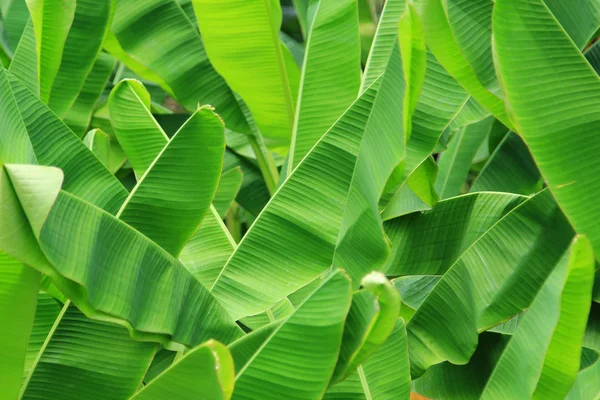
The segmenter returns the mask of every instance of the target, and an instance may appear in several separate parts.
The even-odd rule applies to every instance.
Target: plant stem
[[[275,193],[279,179],[279,173],[275,165],[273,157],[262,141],[262,137],[251,135],[248,139],[257,159],[259,168],[262,174],[270,195],[271,197]]]
[[[234,201],[227,212],[225,219],[226,225],[234,241],[238,244],[241,239],[242,234],[241,229],[241,222],[239,218],[239,205]]]

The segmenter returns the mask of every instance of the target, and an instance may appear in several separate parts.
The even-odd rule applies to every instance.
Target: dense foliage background
[[[1,0],[0,75],[0,399],[338,399],[391,400],[422,396],[434,399],[600,399],[600,282],[596,254],[600,253],[600,138],[599,0],[81,0]]]

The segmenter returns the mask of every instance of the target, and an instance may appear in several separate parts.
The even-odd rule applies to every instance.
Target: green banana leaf
[[[167,136],[152,115],[150,109],[150,96],[145,88],[139,81],[131,80],[123,80],[112,91],[109,99],[110,117],[117,137],[124,151],[127,155],[137,176],[142,177],[169,141]],[[188,226],[194,234],[190,239],[178,244],[185,244],[179,255],[181,261],[204,286],[210,288],[236,246],[235,242],[227,230],[216,210],[211,206],[202,216],[202,224],[198,221]],[[195,190],[203,191],[204,187],[196,185]],[[203,162],[198,158],[191,158],[192,162]],[[203,174],[202,170],[196,170],[197,174]],[[172,225],[169,229],[180,229]]]
[[[573,236],[570,226],[554,202],[550,193],[546,190],[532,197],[516,207],[491,229],[477,239],[452,265],[425,299],[407,325],[408,340],[412,374],[414,378],[423,374],[427,368],[444,361],[459,364],[466,364],[476,348],[479,333],[510,318],[529,306],[538,291],[566,249]]]
[[[442,199],[459,195],[463,185],[467,177],[477,151],[489,134],[494,121],[494,117],[489,117],[481,121],[466,126],[460,129],[456,132],[451,140],[447,150],[438,158],[438,165],[439,169],[435,185],[435,189]]]
[[[508,127],[513,126],[507,115],[504,102],[498,93],[497,86],[494,82],[496,76],[489,71],[491,56],[491,43],[486,47],[485,42],[491,38],[492,29],[490,23],[493,4],[493,0],[422,0],[418,5],[424,28],[426,43],[439,62],[475,99]]]
[[[270,198],[267,188],[257,165],[250,160],[230,151],[226,150],[224,160],[224,171],[238,166],[241,168],[244,178],[238,195],[236,198],[237,203],[241,206],[254,217],[258,216]]]
[[[600,94],[600,79],[586,61],[576,45],[571,41],[545,4],[540,0],[529,0],[521,1],[501,0],[496,3],[494,14],[494,39],[498,69],[517,129],[522,135],[553,195],[577,231],[587,236],[596,251],[600,251],[600,231],[594,221],[600,216],[600,207],[596,206],[596,180],[600,166],[594,144],[594,132],[599,123],[595,111]],[[517,69],[515,65],[516,60],[527,68]],[[546,106],[553,103],[551,109]]]
[[[111,123],[116,137],[139,179],[143,176],[154,160],[167,143],[168,138],[158,123],[152,116],[150,95],[142,83],[136,80],[123,80],[116,85],[111,92],[108,103]]]
[[[111,29],[104,46],[107,51],[141,77],[157,83],[189,111],[195,111],[199,104],[211,104],[226,122],[229,129],[240,132],[249,132],[249,128],[242,112],[232,92],[224,81],[213,68],[207,56],[198,31],[175,0],[118,0]],[[156,52],[157,45],[162,52]]]
[[[164,250],[138,232],[106,212],[79,198],[61,190],[63,176],[60,170],[50,167],[5,165],[2,176],[3,219],[8,232],[13,232],[13,238],[2,232],[0,246],[5,251],[50,276],[59,289],[89,316],[95,319],[125,325],[134,338],[157,341],[169,345],[175,343],[192,346],[212,337],[228,342],[241,335],[241,331],[222,307],[190,273]],[[127,254],[129,273],[124,275],[122,254]],[[88,257],[88,249],[92,243],[96,253],[102,256],[92,258]],[[140,304],[136,309],[130,304]],[[137,276],[135,281],[128,276]],[[62,240],[67,234],[69,240]],[[160,280],[151,277],[161,276]]]
[[[27,6],[30,12],[35,38],[36,48],[36,61],[39,86],[39,95],[41,100],[46,104],[49,102],[51,90],[55,80],[59,72],[62,57],[69,31],[74,19],[76,4],[76,0],[26,0]]]
[[[394,400],[409,399],[411,390],[410,369],[407,348],[405,324],[403,318],[398,318],[393,331],[384,344],[359,367],[357,372],[341,382],[329,388],[323,399],[328,400]]]
[[[116,0],[75,0],[76,5],[73,20],[66,38],[58,71],[53,81],[47,104],[61,119],[77,99],[89,76],[100,53],[105,36],[111,24],[116,2]],[[34,29],[36,29],[36,22],[34,18]],[[40,57],[44,57],[43,53]]]
[[[23,381],[27,377],[39,353],[58,317],[61,312],[62,304],[46,292],[40,291],[38,295],[34,321],[29,339],[25,361],[25,365],[23,369]]]
[[[459,366],[445,363],[433,367],[414,383],[416,391],[428,397],[437,398],[491,399],[500,398],[564,398],[572,385],[579,369],[581,349],[589,308],[594,259],[590,243],[584,238],[578,237],[573,242],[533,301],[531,306],[519,322],[512,336],[485,333],[481,335],[478,348],[468,364]]]
[[[21,36],[9,67],[8,68],[27,88],[37,95],[39,95],[39,83],[36,48],[36,40],[31,19],[29,18]]]
[[[358,93],[361,79],[360,62],[360,47],[357,4],[355,0],[320,0],[317,4],[309,31],[301,76],[299,92],[292,133],[290,152],[287,162],[287,176],[298,165],[319,139],[356,98]]]
[[[355,280],[355,286],[364,274],[377,267],[387,256],[387,245],[384,240],[377,204],[381,192],[389,175],[402,158],[403,146],[399,146],[393,124],[398,121],[402,124],[402,99],[398,94],[398,87],[404,83],[401,73],[401,58],[397,50],[390,57],[390,66],[386,73],[364,93],[329,130],[283,184],[241,241],[212,287],[212,292],[235,319],[257,314],[314,279],[333,263],[344,268]],[[360,254],[355,243],[360,240],[363,246],[366,239],[372,246],[373,252]],[[359,236],[352,233],[360,224],[368,224],[369,228],[361,231]],[[328,170],[336,170],[334,175],[321,169],[322,163],[329,165]],[[288,280],[290,274],[294,276],[293,281]],[[308,245],[312,252],[304,251]],[[344,154],[343,158],[335,156]]]
[[[361,285],[364,289],[353,294],[351,307],[346,320],[339,358],[330,383],[332,385],[348,377],[374,352],[386,341],[393,330],[400,312],[401,300],[398,292],[390,282],[380,272],[373,272],[362,278]]]
[[[521,137],[513,132],[508,132],[491,155],[489,159],[483,167],[470,188],[470,192],[490,191],[494,191],[528,195],[534,194],[542,189],[543,181],[539,171],[526,146]]]
[[[448,74],[431,53],[427,51],[427,59],[425,77],[422,90],[411,123],[411,133],[406,145],[406,155],[404,166],[397,168],[394,174],[397,178],[388,187],[379,204],[385,209],[388,203],[396,202],[401,203],[402,199],[401,193],[403,184],[414,171],[430,156],[443,133],[469,102],[470,97],[458,83]],[[395,205],[395,207],[401,208],[401,206]]]
[[[132,395],[140,384],[157,347],[156,343],[134,341],[130,339],[127,330],[120,326],[90,320],[68,301],[57,318],[30,369],[21,389],[20,399],[31,399],[42,398],[50,400],[59,399],[71,400],[80,399],[125,399]]]
[[[447,272],[460,256],[474,243],[519,205],[525,201],[527,197],[506,193],[475,193],[440,201],[432,211],[414,214],[385,222],[385,230],[392,244],[391,253],[383,269],[388,276],[425,275],[441,275]]]
[[[0,7],[0,13],[2,17],[4,32],[3,38],[7,46],[3,46],[4,50],[12,56],[15,50],[16,49],[25,26],[30,18],[29,11],[25,0],[13,0],[9,1],[3,1]]]
[[[4,145],[0,150],[0,162],[5,163],[39,164],[61,168],[67,178],[64,183],[63,189],[78,196],[84,200],[111,213],[116,213],[129,194],[115,177],[111,174],[72,131],[46,106],[16,78],[9,71],[0,71],[0,123],[4,132],[8,132]]]
[[[244,178],[241,167],[238,166],[223,173],[221,176],[218,187],[213,200],[213,204],[221,219],[224,219],[228,209],[229,209],[239,192]]]
[[[568,400],[596,398],[600,395],[600,364],[600,357],[597,357],[600,353],[600,307],[597,303],[592,302],[588,322],[584,336],[584,351],[587,348],[594,350],[596,355],[595,361],[584,369],[582,365],[574,384],[566,398]]]
[[[320,398],[324,393],[336,362],[341,342],[344,323],[351,301],[351,287],[349,279],[343,272],[338,270],[322,282],[313,294],[308,297],[291,315],[275,325],[266,327],[232,345],[232,352],[236,366],[235,390],[232,399],[248,398],[279,399],[283,396],[300,400]],[[278,359],[279,363],[272,363],[272,359]]]
[[[194,0],[193,4],[205,48],[212,64],[219,74],[223,76],[233,91],[237,92],[248,106],[258,127],[263,135],[267,146],[285,154],[290,143],[295,113],[295,105],[300,72],[289,50],[281,42],[278,35],[282,20],[280,2],[275,0],[257,1],[236,0],[218,4],[211,1],[201,0]],[[229,119],[223,114],[224,120]]]
[[[392,51],[398,39],[398,29],[400,18],[406,10],[406,0],[391,0],[386,2],[381,17],[377,26],[375,34],[365,67],[361,87],[361,93],[365,91],[379,76],[385,72]]]
[[[438,165],[431,156],[426,159],[404,180],[403,171],[397,168],[394,173],[399,180],[404,182],[396,192],[392,201],[385,205],[385,195],[380,198],[381,217],[385,221],[418,211],[430,210],[439,200],[439,196],[435,189],[434,185],[438,174]],[[387,185],[396,185],[392,178],[389,179]]]
[[[34,320],[40,277],[38,272],[14,259],[3,252],[0,252],[0,322],[3,328],[0,332],[0,338],[4,344],[0,349],[0,355],[3,361],[0,365],[0,372],[2,376],[0,383],[0,390],[7,399],[17,398],[22,380],[23,369],[26,361],[28,343]]]
[[[63,121],[79,136],[83,136],[90,124],[93,112],[107,82],[115,66],[116,61],[113,57],[106,53],[100,53],[88,75],[77,97],[63,117]]]
[[[583,0],[578,0],[572,1],[567,4],[558,0],[543,0],[546,5],[579,49],[583,49],[597,32],[600,27],[600,5],[597,1]]]
[[[217,188],[222,166],[223,154],[225,146],[223,121],[207,106],[198,109],[172,138],[141,177],[117,215],[123,221],[150,239],[176,258],[196,230],[209,208]]]
[[[110,168],[110,136],[99,129],[93,129],[83,138],[83,142],[102,163],[105,167]]]
[[[233,389],[235,377],[232,358],[228,350],[224,345],[211,340],[191,350],[162,373],[151,381],[133,396],[131,400],[160,400],[170,398],[176,398],[184,400],[191,400],[201,398],[220,400],[226,400],[230,399]]]

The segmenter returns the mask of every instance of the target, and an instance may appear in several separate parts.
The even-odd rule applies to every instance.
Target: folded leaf
[[[433,210],[388,221],[385,223],[386,232],[392,243],[391,254],[384,268],[388,276],[409,275],[443,275],[471,245],[517,206],[527,199],[523,196],[500,193],[477,193],[440,201]]]
[[[361,284],[365,289],[354,294],[351,307],[346,321],[338,363],[331,379],[330,385],[339,382],[353,373],[358,366],[362,363],[386,341],[391,333],[398,318],[401,302],[399,293],[383,274],[377,272],[373,272],[362,279]]]
[[[407,326],[412,375],[417,378],[430,366],[447,360],[455,364],[465,364],[476,349],[478,333],[509,318],[529,306],[535,295],[566,249],[573,235],[567,222],[554,202],[548,191],[543,191],[517,207],[469,247],[444,275],[413,316]]]
[[[76,0],[26,0],[27,5],[30,12],[35,34],[39,88],[39,97],[46,105],[49,101],[52,86],[57,75],[61,64],[61,59],[69,31],[73,22],[76,5]]]
[[[66,177],[63,189],[111,213],[116,213],[127,196],[127,191],[90,151],[74,133],[62,122],[30,91],[9,72],[0,70],[0,86],[2,94],[0,98],[0,112],[7,113],[5,118],[0,113],[0,120],[8,134],[4,145],[0,150],[0,163],[36,163],[42,165],[53,166],[63,169]]]
[[[241,366],[237,368],[235,387],[233,399],[251,398],[272,399],[279,399],[283,396],[293,399],[307,399],[320,398],[324,392],[336,362],[343,331],[344,320],[350,304],[351,294],[349,280],[342,271],[336,271],[320,285],[314,293],[290,316],[271,332],[252,356]],[[275,356],[282,363],[271,363]]]
[[[141,177],[118,214],[119,218],[135,229],[149,238],[172,255],[177,256],[197,229],[210,206],[216,190],[221,172],[223,156],[225,145],[223,121],[209,107],[200,107],[186,122],[168,143]]]
[[[168,398],[176,398],[184,400],[203,398],[218,400],[228,400],[233,392],[234,380],[234,374],[233,361],[227,348],[221,344],[212,340],[189,351],[185,355],[130,398],[137,400],[160,400]]]
[[[102,210],[60,189],[62,174],[58,169],[48,167],[5,165],[2,177],[2,218],[6,223],[6,229],[14,236],[0,235],[0,248],[50,276],[59,289],[90,317],[127,326],[133,338],[162,342],[167,345],[177,343],[192,346],[212,337],[228,342],[240,335],[241,331],[225,311],[187,270],[166,252],[144,236]],[[89,258],[90,247],[97,256]],[[33,241],[38,243],[39,248],[33,247]],[[127,273],[122,269],[127,265]],[[127,263],[122,263],[125,256]],[[22,247],[28,245],[27,251]]]

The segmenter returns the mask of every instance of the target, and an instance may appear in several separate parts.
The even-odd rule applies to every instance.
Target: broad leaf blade
[[[194,0],[193,4],[203,41],[211,62],[235,92],[239,93],[251,111],[255,120],[265,139],[267,146],[284,151],[289,147],[295,111],[295,99],[293,87],[298,85],[299,73],[295,62],[287,64],[283,46],[278,37],[282,19],[279,1],[274,0],[254,1],[236,0],[217,3],[205,0]]]
[[[600,251],[600,230],[595,222],[600,216],[600,207],[596,200],[598,196],[597,176],[600,170],[600,162],[598,158],[595,132],[600,125],[600,79],[541,0],[499,0],[496,5],[494,13],[494,37],[499,70],[508,102],[514,115],[515,124],[523,137],[550,189],[576,230],[589,238],[596,251]]]

